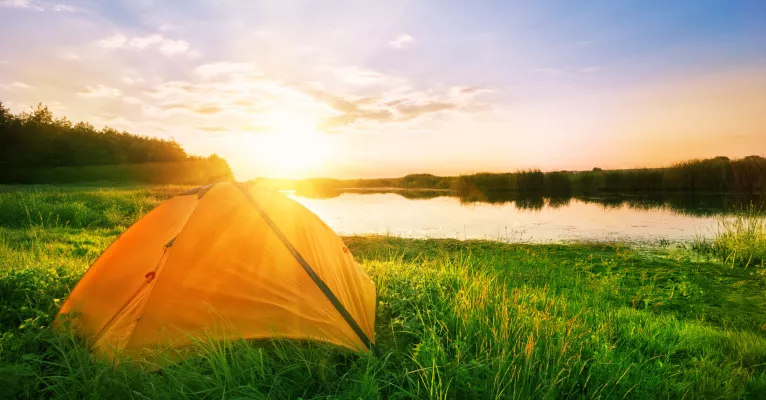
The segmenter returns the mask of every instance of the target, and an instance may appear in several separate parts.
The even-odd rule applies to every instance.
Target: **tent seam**
[[[325,282],[318,275],[279,228],[276,224],[266,212],[245,189],[242,184],[235,184],[267,224],[277,236],[290,253],[318,287],[366,347],[374,352],[376,356],[380,355],[377,347],[372,341],[364,332],[356,321]]]
[[[122,239],[124,233],[131,228],[128,228],[123,232],[105,249],[102,252],[89,266],[85,273],[81,276],[80,281],[84,280],[89,275],[87,274],[92,273],[92,269],[104,255]],[[61,310],[69,301],[72,294],[77,287],[76,285],[69,293],[63,303],[52,324],[55,327],[61,315]],[[178,194],[173,197],[196,193],[203,187],[208,185],[202,185],[189,191]],[[135,225],[145,218],[155,210],[153,209],[133,223],[131,226]],[[196,210],[197,204],[192,211]],[[198,198],[198,203],[202,199]],[[217,182],[210,185],[214,186]],[[183,230],[183,226],[179,232]]]
[[[169,253],[179,235],[183,232],[191,218],[197,210],[204,196],[199,196],[197,202],[184,223],[178,232],[168,244],[171,244],[170,248],[165,244],[165,252],[168,255],[165,257],[165,262],[160,265],[159,263],[154,267],[156,272],[160,267],[165,265],[168,262],[170,255]],[[144,306],[144,309],[151,299],[154,291],[160,279],[160,274],[159,274],[153,278],[157,280],[147,296]],[[126,344],[130,343],[134,331],[140,321],[141,314],[139,320],[133,327],[133,330],[127,335]],[[200,189],[205,186],[209,186],[205,194],[214,188],[220,182],[216,182],[211,184],[200,186]]]

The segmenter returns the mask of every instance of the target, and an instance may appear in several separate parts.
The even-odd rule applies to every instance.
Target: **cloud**
[[[33,0],[0,0],[0,7],[9,8],[25,9],[37,11],[43,11],[50,10],[58,12],[72,12],[76,10],[67,4],[57,3],[50,3]]]
[[[220,105],[211,103],[203,104],[172,103],[164,103],[159,108],[166,111],[179,110],[185,110],[193,113],[207,115],[213,114],[217,114],[223,112],[224,110]]]
[[[586,66],[579,68],[536,68],[531,70],[532,73],[545,75],[552,76],[569,76],[572,74],[580,72],[581,73],[586,73],[590,74],[598,72],[603,68],[600,66]]]
[[[375,71],[353,67],[347,67],[343,68],[337,69],[334,72],[335,77],[347,83],[363,86],[370,85],[381,82],[385,78],[384,74]]]
[[[203,91],[203,88],[186,81],[165,81],[144,92],[147,95],[153,98],[160,99],[166,99],[176,97],[184,97],[191,93],[197,93]]]
[[[257,133],[262,133],[272,131],[272,127],[268,126],[258,125],[247,125],[239,128],[240,130],[248,132]]]
[[[352,102],[330,94],[324,91],[312,88],[307,85],[293,85],[304,93],[316,100],[326,104],[338,111],[346,113],[354,113],[358,111],[357,105]]]
[[[152,48],[156,49],[161,53],[168,56],[183,54],[196,57],[197,53],[190,51],[190,43],[183,40],[175,40],[166,38],[159,34],[155,34],[144,36],[138,36],[130,38],[120,33],[116,34],[98,41],[97,44],[102,47],[108,49],[123,49],[142,50]]]
[[[355,110],[357,111],[334,116],[326,119],[322,122],[321,127],[323,129],[330,129],[343,126],[350,125],[359,121],[374,121],[380,123],[388,122],[394,119],[394,114],[388,110],[371,111]]]
[[[405,119],[417,118],[419,116],[457,108],[456,104],[445,102],[433,102],[427,103],[400,104],[396,109]]]
[[[181,40],[173,40],[165,39],[160,43],[159,47],[159,51],[164,54],[169,56],[177,54],[186,54],[190,49],[190,45],[188,42]],[[189,54],[192,55],[197,55],[195,54]]]
[[[221,76],[226,76],[234,74],[256,73],[256,69],[255,65],[250,63],[219,62],[218,62],[201,65],[194,69],[194,73],[205,79],[209,79]]]
[[[481,85],[474,85],[472,86],[461,86],[453,87],[451,90],[453,97],[471,98],[483,93],[490,93],[495,91],[492,87]]]
[[[145,79],[144,79],[140,77],[135,77],[127,75],[126,75],[121,78],[122,82],[128,85],[133,85],[145,82]]]
[[[552,76],[559,76],[564,74],[566,72],[562,69],[554,68],[549,68],[545,67],[547,68],[536,68],[531,70],[531,72],[539,74],[542,74]]]
[[[109,49],[117,48],[121,48],[125,46],[127,42],[127,38],[123,35],[119,33],[101,40],[96,43],[100,46]]]
[[[202,106],[204,107],[199,107],[193,110],[196,112],[202,114],[216,114],[221,112],[222,110],[220,107],[216,106]]]
[[[441,101],[418,100],[414,99],[405,98],[374,105],[376,109],[358,108],[353,111],[329,118],[325,120],[323,126],[326,128],[338,127],[344,125],[350,125],[357,122],[371,121],[379,123],[396,122],[403,122],[416,119],[423,116],[449,110],[456,110],[460,108],[458,104]]]
[[[0,7],[15,8],[36,8],[36,6],[32,4],[32,1],[28,0],[0,0]]]
[[[14,83],[6,84],[0,84],[0,88],[1,87],[5,89],[32,89],[33,87],[22,82],[12,82]]]
[[[86,98],[116,98],[122,96],[122,92],[118,89],[103,85],[100,84],[96,86],[87,85],[84,91],[77,92],[78,96]]]
[[[163,40],[163,36],[156,34],[142,37],[135,37],[126,42],[126,47],[140,49],[144,49],[150,46],[160,44]]]
[[[101,114],[103,115],[98,115],[93,118],[94,122],[108,126],[118,130],[123,129],[131,130],[135,126],[132,122],[121,116],[116,115],[112,114]]]
[[[228,128],[217,126],[202,126],[197,129],[209,132],[228,132],[229,130]]]
[[[400,123],[443,112],[452,111],[472,112],[484,110],[489,106],[482,104],[475,104],[472,98],[480,93],[491,91],[488,87],[458,87],[449,89],[447,94],[434,95],[417,92],[391,93],[378,96],[373,98],[367,97],[354,101],[350,101],[319,91],[310,92],[317,100],[325,102],[341,114],[324,119],[321,128],[330,130],[343,126],[354,125],[358,123]]]
[[[407,44],[413,41],[413,37],[408,34],[403,34],[397,36],[397,37],[390,41],[388,43],[389,46],[396,49],[400,49],[404,48]]]
[[[145,120],[162,120],[169,124],[179,124],[197,131],[218,132],[212,128],[221,127],[239,134],[278,131],[295,118],[300,118],[328,133],[374,131],[389,125],[412,131],[433,116],[445,113],[473,113],[487,108],[487,104],[477,103],[475,98],[493,90],[485,85],[441,87],[425,91],[416,91],[408,81],[362,67],[346,66],[338,68],[324,67],[315,70],[327,71],[330,78],[340,76],[355,83],[348,86],[342,86],[343,92],[328,90],[334,84],[331,79],[327,85],[318,83],[316,78],[304,81],[284,80],[265,74],[252,63],[223,61],[202,64],[192,68],[187,80],[171,80],[157,83],[143,90],[141,98],[123,97],[124,103],[140,105]],[[129,74],[122,77],[125,83],[134,83],[136,75]]]
[[[74,8],[68,5],[64,4],[54,4],[50,7],[53,11],[62,12],[74,12],[75,10]]]
[[[468,86],[456,86],[425,91],[415,91],[407,80],[386,75],[377,71],[355,67],[344,67],[338,68],[322,67],[316,69],[331,71],[333,75],[363,88],[352,87],[351,91],[362,90],[365,95],[361,96],[350,95],[342,96],[323,90],[323,85],[304,83],[294,83],[286,85],[298,90],[312,99],[327,106],[333,115],[323,118],[320,127],[329,132],[337,132],[337,127],[350,126],[356,129],[372,128],[371,124],[400,124],[445,112],[477,112],[491,108],[488,104],[475,102],[475,97],[494,91],[491,87],[478,85]]]
[[[131,96],[126,96],[122,98],[123,101],[128,104],[135,105],[143,104],[143,101],[138,98]]]

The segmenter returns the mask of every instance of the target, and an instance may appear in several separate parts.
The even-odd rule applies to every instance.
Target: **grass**
[[[194,357],[149,373],[131,361],[114,366],[92,358],[82,343],[69,335],[54,334],[48,327],[60,304],[90,264],[116,236],[151,207],[181,188],[89,190],[36,189],[0,193],[0,398],[126,398],[137,399],[226,398],[620,398],[760,398],[766,391],[766,278],[749,268],[733,268],[722,259],[677,246],[641,248],[598,244],[540,245],[495,243],[486,241],[418,240],[376,236],[343,238],[361,266],[376,283],[379,302],[375,336],[382,357],[356,355],[327,345],[292,341],[214,342],[201,339],[193,347]]]
[[[762,211],[751,204],[749,208],[740,211],[729,217],[720,217],[718,225],[718,230],[712,240],[706,240],[698,237],[695,247],[701,251],[710,253],[722,258],[725,263],[735,267],[754,267],[762,274],[766,274],[766,216]]]

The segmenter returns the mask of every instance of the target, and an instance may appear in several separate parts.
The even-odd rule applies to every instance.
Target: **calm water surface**
[[[640,242],[656,242],[662,239],[673,241],[692,241],[697,235],[710,236],[717,228],[717,219],[731,209],[734,202],[725,199],[685,198],[680,199],[613,197],[608,198],[528,199],[480,201],[470,201],[438,193],[430,198],[408,198],[400,193],[340,193],[330,197],[314,198],[288,191],[290,196],[314,212],[341,235],[366,234],[388,234],[406,237],[427,238],[466,238],[529,242],[556,242],[576,240],[614,240]]]

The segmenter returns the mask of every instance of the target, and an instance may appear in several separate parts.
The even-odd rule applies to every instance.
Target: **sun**
[[[317,130],[317,124],[315,119],[290,115],[281,115],[272,122],[273,129],[259,144],[261,154],[264,162],[272,172],[283,177],[306,177],[312,174],[325,165],[334,151],[334,147],[328,135]]]

